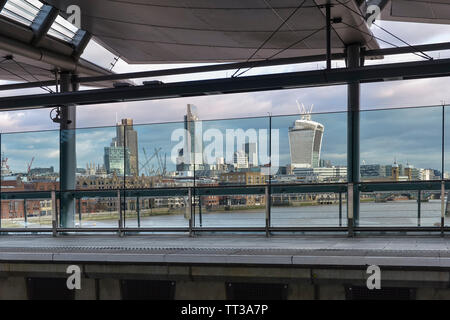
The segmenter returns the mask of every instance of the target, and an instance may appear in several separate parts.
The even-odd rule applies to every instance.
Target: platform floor
[[[139,263],[164,264],[221,264],[320,266],[351,266],[358,267],[375,264],[380,266],[434,268],[432,269],[450,268],[450,238],[404,236],[406,237],[361,237],[351,238],[336,236],[275,236],[268,238],[261,236],[238,235],[216,236],[198,236],[194,237],[165,235],[127,236],[85,235],[63,236],[58,237],[22,235],[15,235],[0,236],[0,262],[46,261],[51,262]]]

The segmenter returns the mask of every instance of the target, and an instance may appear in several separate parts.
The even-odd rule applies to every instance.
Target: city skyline
[[[441,144],[440,137],[440,127],[432,124],[440,122],[441,108],[426,109],[370,111],[361,115],[361,164],[374,164],[387,165],[391,164],[396,160],[400,163],[410,163],[416,168],[441,170],[440,159]],[[47,131],[39,133],[2,134],[2,150],[9,159],[9,165],[14,172],[24,172],[32,157],[35,157],[33,168],[53,166],[59,172],[59,131]],[[311,114],[312,118],[326,127],[323,138],[322,154],[321,159],[329,160],[333,165],[346,166],[346,154],[345,113],[334,113],[332,114]],[[104,149],[117,135],[117,126],[104,128],[82,129],[77,129],[77,168],[84,168],[85,164],[93,162],[100,165],[104,163]],[[161,153],[169,154],[172,145],[166,141],[170,141],[170,132],[184,126],[183,122],[176,123],[141,125],[135,125],[136,139],[139,138],[138,155],[142,158],[142,148],[152,151],[156,147],[161,147]],[[230,128],[268,128],[268,118],[248,118],[242,119],[207,121],[202,121],[203,129],[214,128],[224,132]],[[290,147],[288,141],[288,129],[294,121],[298,120],[299,115],[283,117],[272,117],[272,128],[280,130],[280,166],[290,164]],[[385,130],[379,134],[390,143],[378,143],[372,133],[380,127],[380,123],[388,124]],[[408,150],[420,149],[429,151],[423,153],[411,152],[401,154],[402,146],[406,146]],[[380,155],[386,149],[397,149],[384,159]],[[406,126],[402,120],[406,110],[411,120]],[[168,171],[175,171],[175,165],[168,161]],[[416,137],[415,131],[425,132],[426,127],[426,134]],[[396,137],[403,143],[400,147],[396,143]]]

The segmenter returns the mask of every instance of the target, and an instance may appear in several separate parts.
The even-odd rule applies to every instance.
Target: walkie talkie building
[[[295,121],[294,126],[289,128],[289,133],[290,155],[292,168],[314,168],[319,166],[320,156],[324,126],[317,122],[311,120],[311,115],[306,113],[302,115],[301,119]]]

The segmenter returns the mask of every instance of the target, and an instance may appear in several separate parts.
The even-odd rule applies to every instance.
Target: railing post
[[[25,198],[23,202],[24,204],[24,223],[26,229],[27,226],[27,202]]]
[[[443,180],[441,183],[441,236],[444,236],[444,231],[445,221],[444,216],[445,218],[445,183]]]
[[[339,227],[343,226],[342,225],[342,192],[339,192]]]
[[[188,189],[188,202],[187,213],[187,217],[189,221],[189,236],[192,237],[193,235],[193,231],[192,214],[193,206],[192,199],[193,201],[192,189],[190,186]]]
[[[354,234],[354,229],[353,231],[354,223],[354,206],[353,208],[354,200],[353,202],[354,194],[354,184],[352,183],[348,183],[347,200],[347,208],[348,228],[348,236],[353,238]]]
[[[266,207],[265,210],[265,227],[266,237],[269,237],[270,235],[270,231],[271,211],[271,192],[270,187],[268,184],[265,188]]]
[[[201,195],[199,195],[198,198],[198,206],[199,220],[199,224],[201,228],[202,226],[202,208]]]
[[[82,225],[82,210],[81,206],[82,202],[81,201],[81,196],[78,200],[78,209],[79,223],[79,227],[83,226]]]
[[[56,208],[57,207],[56,200],[56,193],[54,190],[51,192],[52,210],[52,233],[53,237],[56,237],[57,235],[57,230],[58,222]]]
[[[136,198],[136,203],[137,219],[137,223],[139,229],[140,227],[140,199],[138,195]]]
[[[118,234],[121,238],[123,235],[122,231],[123,225],[123,215],[122,206],[121,195],[121,191],[119,190],[117,190],[117,205],[119,217],[118,224]]]
[[[418,227],[422,226],[421,225],[421,190],[418,190],[418,195],[417,199],[418,203]]]

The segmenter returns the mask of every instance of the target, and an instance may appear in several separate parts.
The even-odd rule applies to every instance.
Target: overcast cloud
[[[188,103],[196,104],[201,120],[274,115],[288,115],[297,114],[296,99],[308,106],[314,103],[315,120],[324,124],[325,128],[322,157],[336,164],[346,164],[346,114],[321,114],[346,110],[347,94],[345,85],[327,87],[226,95],[109,104],[77,107],[77,127],[114,126],[117,119],[132,118],[137,124],[182,121]],[[428,109],[373,111],[361,114],[361,159],[368,163],[390,164],[396,159],[401,162],[409,162],[417,167],[440,169],[441,122],[442,118],[440,108]],[[361,96],[361,107],[365,110],[402,107],[439,105],[444,101],[450,102],[450,77],[409,81],[397,81],[362,85]],[[5,140],[2,136],[2,150],[10,159],[10,164],[18,170],[23,170],[34,154],[37,166],[58,166],[58,131],[9,135]],[[378,22],[384,27],[412,44],[419,44],[450,41],[450,26],[389,22]],[[50,120],[48,108],[0,113],[0,128],[3,133],[8,132],[45,130],[59,128]],[[108,145],[116,130],[112,128],[100,130],[82,130],[77,138],[78,167],[84,167],[87,161],[103,162],[103,147]],[[161,133],[168,127],[154,127],[153,132],[141,133],[139,138],[141,144],[150,150],[166,143],[168,135]],[[88,47],[84,57],[107,68],[115,57],[94,43]],[[281,129],[281,164],[286,164],[289,157],[287,142],[287,128],[297,116],[281,118],[273,122]],[[249,70],[248,75],[272,72],[287,72],[323,68],[323,64],[297,65]],[[118,73],[176,67],[181,65],[129,65],[120,59],[113,70]],[[232,71],[187,76],[165,77],[157,79],[167,82],[230,76]],[[419,60],[423,59],[413,55],[393,56],[381,61],[368,61],[367,64]],[[405,45],[373,26],[374,35],[399,45]],[[36,93],[45,93],[39,89],[1,92],[0,96]],[[449,51],[429,54],[436,58],[450,57]],[[341,67],[343,62],[334,62],[334,66]],[[389,45],[380,43],[383,48]]]

